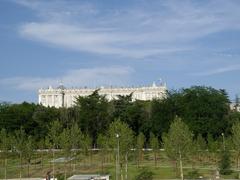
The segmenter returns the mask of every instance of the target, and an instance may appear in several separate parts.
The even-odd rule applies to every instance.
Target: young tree
[[[239,171],[240,165],[240,122],[237,122],[233,125],[232,130],[232,139],[233,147],[236,153],[237,159],[237,167]],[[240,171],[239,173],[239,179],[240,177]]]
[[[22,166],[23,154],[26,147],[25,140],[26,142],[26,134],[22,127],[21,126],[20,130],[16,130],[15,133],[14,139],[14,143],[16,150],[19,155],[20,163],[20,172],[19,177],[21,180],[22,176]]]
[[[71,141],[70,137],[71,139],[70,129],[66,128],[65,127],[59,137],[60,139],[60,147],[63,151],[65,156],[64,159],[64,180],[68,179],[67,178],[67,172],[66,165],[70,158],[71,150]]]
[[[116,120],[110,124],[109,131],[108,130],[111,146],[114,149],[119,148],[118,151],[120,156],[119,159],[120,164],[122,164],[124,161],[125,163],[125,179],[127,179],[128,169],[128,155],[131,148],[133,144],[133,132],[128,126],[126,123],[122,122],[118,119]],[[121,172],[121,177],[123,177],[123,175]],[[118,165],[119,167],[119,164]]]
[[[207,143],[208,150],[210,154],[210,156],[212,156],[214,162],[217,162],[216,157],[217,159],[216,154],[217,150],[219,149],[219,145],[217,141],[213,139],[212,135],[210,134],[209,133],[207,137],[208,145]]]
[[[136,175],[135,180],[152,180],[153,178],[153,172],[148,170],[149,169],[145,169],[141,170],[137,176]]]
[[[157,166],[157,156],[159,149],[159,142],[157,137],[151,132],[150,135],[150,140],[149,138],[150,144],[150,146],[153,151],[154,155],[154,159],[155,167]]]
[[[197,139],[195,141],[196,148],[198,156],[198,160],[200,160],[200,156],[202,155],[203,151],[207,150],[206,149],[206,142],[200,133],[199,135],[198,133]]]
[[[167,134],[163,137],[164,147],[166,152],[168,156],[169,157],[175,160],[178,160],[180,165],[181,180],[182,179],[183,180],[183,158],[187,157],[190,152],[191,152],[192,142],[192,134],[188,127],[180,118],[176,117],[173,123],[171,125],[168,134]]]
[[[62,127],[59,121],[54,121],[50,124],[48,134],[49,145],[51,146],[52,152],[52,158],[53,158],[52,162],[52,166],[53,178],[55,178],[55,162],[54,164],[55,160],[55,148],[58,148],[59,146],[59,140],[60,140],[59,136],[62,130]]]
[[[75,158],[76,160],[77,152],[78,148],[80,148],[80,144],[81,144],[83,140],[83,136],[81,131],[80,128],[79,128],[77,123],[75,123],[71,126],[70,133],[70,141],[73,155],[72,155],[74,159],[73,162],[74,160],[73,173],[75,170],[76,162]]]
[[[37,145],[39,150],[40,150],[41,162],[41,167],[43,170],[43,163],[44,149],[46,147],[45,138],[41,138],[43,139],[40,139]]]
[[[137,137],[136,149],[137,155],[137,160],[138,158],[137,163],[139,168],[140,161],[142,160],[143,154],[143,149],[145,141],[145,137],[143,133],[141,132]]]
[[[92,149],[91,151],[92,145],[92,141],[91,137],[87,134],[85,134],[84,136],[83,134],[82,145],[83,155],[85,156],[84,159],[84,163],[85,165],[85,160],[88,156],[89,154],[89,150],[90,152],[90,162],[92,159]],[[90,163],[92,163],[91,161]]]
[[[108,142],[108,137],[102,134],[101,133],[98,137],[97,142],[100,153],[101,159],[102,169],[102,173],[103,171],[105,159],[105,157],[108,152],[109,147]]]
[[[220,161],[219,164],[220,174],[227,175],[231,173],[232,171],[231,172],[231,167],[230,154],[228,150],[224,149],[221,151]]]
[[[1,129],[0,136],[0,150],[4,160],[4,178],[7,179],[7,167],[8,151],[10,146],[9,142],[10,144],[9,140],[10,141],[9,135],[7,133],[5,129]]]
[[[32,136],[29,136],[26,138],[25,145],[24,153],[24,157],[27,161],[28,165],[28,177],[30,177],[30,168],[29,168],[30,166],[32,157],[34,153],[34,142]]]

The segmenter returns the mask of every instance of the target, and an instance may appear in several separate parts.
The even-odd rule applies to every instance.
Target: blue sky
[[[197,85],[203,85],[226,89],[232,100],[240,90],[240,10],[240,0],[234,0],[191,0],[158,0],[154,1],[148,0],[66,0],[0,0],[0,101],[20,102],[24,101],[37,102],[37,89],[48,87],[49,85],[56,86],[62,81],[67,87],[100,86],[137,86],[150,84],[154,81],[158,82],[160,78],[167,83],[169,89],[175,89]]]

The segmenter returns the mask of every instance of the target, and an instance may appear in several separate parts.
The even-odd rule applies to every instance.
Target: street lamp
[[[118,180],[119,170],[119,139],[120,135],[118,134],[116,134],[117,142],[117,149],[116,162],[116,180]]]
[[[225,152],[225,140],[224,133],[221,134],[223,138],[223,148]]]

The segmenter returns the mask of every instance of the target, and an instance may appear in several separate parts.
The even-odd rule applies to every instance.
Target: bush
[[[187,177],[187,178],[191,179],[195,179],[199,178],[200,174],[199,174],[198,170],[194,169],[193,170],[188,172]]]
[[[135,180],[152,180],[153,178],[153,172],[147,169],[142,169],[139,173],[135,178]]]
[[[229,151],[225,150],[223,151],[221,151],[221,158],[219,164],[220,174],[224,175],[228,175],[232,173],[231,168],[230,154]]]

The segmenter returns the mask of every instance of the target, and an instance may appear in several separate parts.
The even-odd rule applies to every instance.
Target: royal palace
[[[63,107],[70,107],[74,105],[75,101],[78,96],[88,96],[93,93],[96,89],[99,89],[99,94],[105,96],[107,100],[112,101],[110,100],[117,99],[118,95],[126,96],[132,93],[132,100],[143,100],[145,101],[155,99],[161,99],[165,97],[167,88],[165,83],[161,83],[160,85],[156,85],[154,82],[151,86],[133,87],[123,87],[119,88],[111,87],[89,88],[66,88],[62,85],[61,85],[56,88],[54,88],[50,86],[46,89],[39,89],[39,104],[42,104],[43,106],[56,107],[56,108]]]

